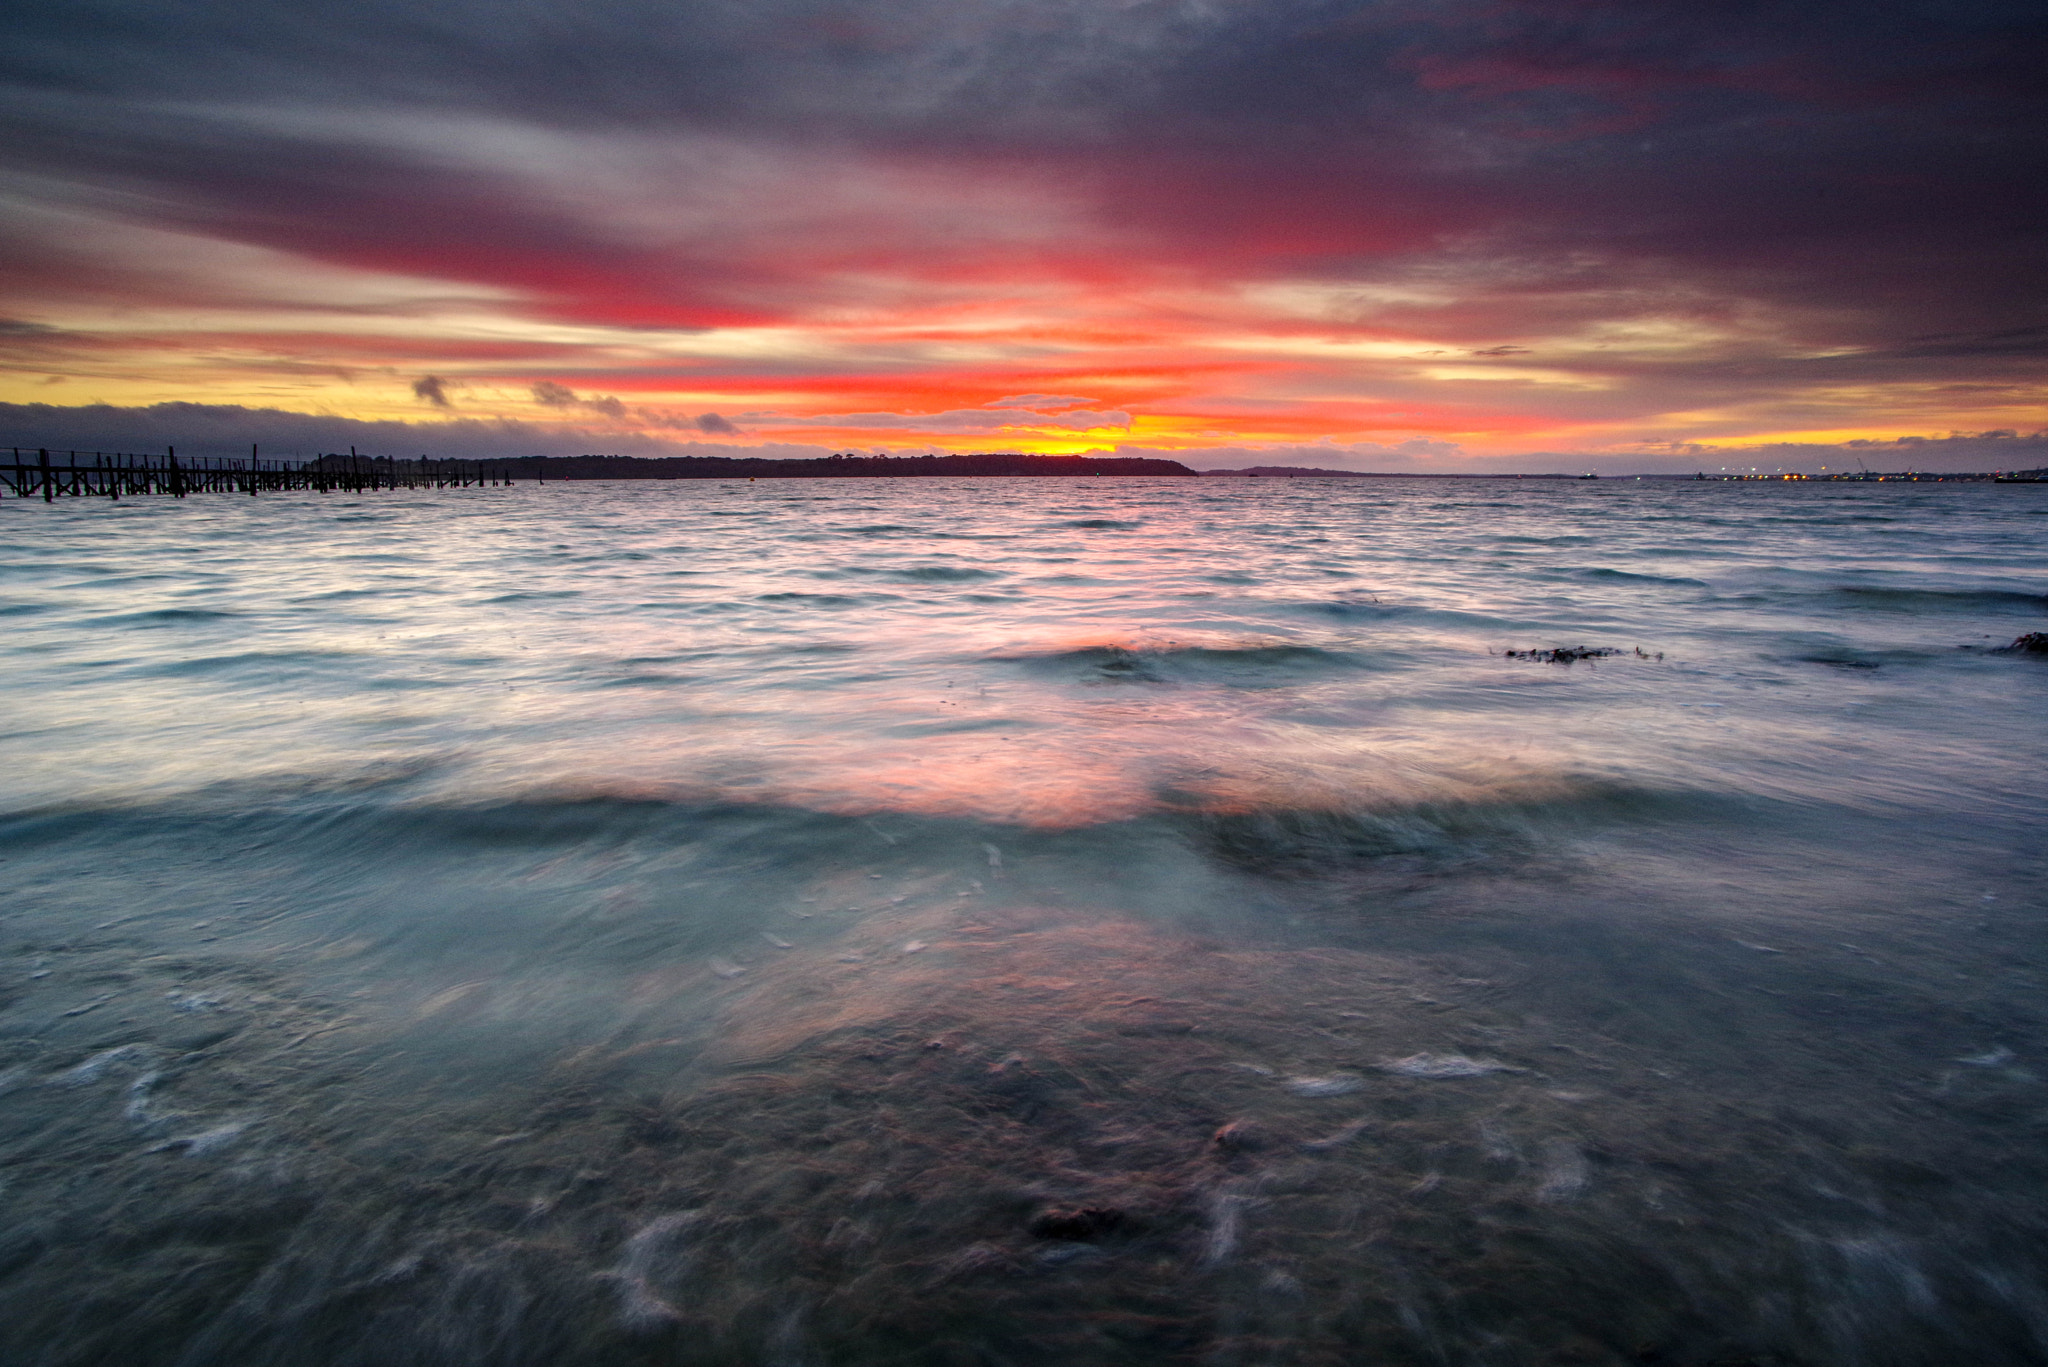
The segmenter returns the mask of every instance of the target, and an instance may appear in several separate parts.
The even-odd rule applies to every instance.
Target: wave
[[[1014,718],[993,717],[983,718],[942,719],[920,722],[907,722],[880,728],[880,734],[908,737],[963,734],[993,731],[1009,731],[1031,729],[1035,723]]]
[[[1331,599],[1272,603],[1267,606],[1292,616],[1316,618],[1333,618],[1348,622],[1389,623],[1425,623],[1492,631],[1508,627],[1529,628],[1529,623],[1495,615],[1404,603],[1387,603],[1372,599]]]
[[[1135,530],[1142,526],[1140,522],[1103,518],[1093,518],[1062,522],[1054,525],[1061,527],[1085,530]]]
[[[1761,658],[1773,663],[1817,665],[1835,669],[1868,671],[1882,668],[1923,664],[1955,658],[1955,651],[1900,648],[1864,648],[1837,642],[1818,642],[1790,651],[1764,654]]]
[[[1128,644],[1102,643],[1061,650],[991,656],[994,661],[1018,664],[1035,673],[1066,677],[1089,683],[1215,683],[1254,686],[1307,676],[1367,669],[1367,661],[1347,652],[1293,643],[1251,643],[1236,645]]]
[[[116,581],[123,573],[115,567],[87,562],[75,562],[52,560],[0,563],[0,578],[29,578],[61,574],[91,575],[100,577],[100,586]],[[163,574],[141,576],[129,576],[128,579],[166,579],[174,576]]]
[[[844,567],[836,573],[908,583],[960,583],[981,581],[1005,577],[1002,572],[961,566],[928,565],[881,569],[859,566]]]
[[[92,624],[98,626],[125,627],[145,627],[190,625],[240,618],[243,614],[233,612],[203,609],[171,608],[123,614],[96,619]]]
[[[132,672],[149,677],[178,677],[230,672],[251,669],[272,669],[295,667],[294,672],[305,672],[306,667],[363,659],[359,652],[345,651],[302,650],[298,651],[256,651],[217,656],[209,656],[138,667]]]
[[[1829,589],[1824,596],[1848,607],[1907,612],[1980,613],[1990,611],[2048,613],[2048,595],[2018,590],[1987,589],[1967,590],[1947,590],[1847,585]]]
[[[1747,808],[1729,796],[1682,788],[1661,789],[1584,776],[1502,779],[1484,792],[1439,799],[1420,798],[1391,803],[1194,811],[1179,817],[1203,849],[1225,863],[1259,873],[1296,877],[1334,871],[1365,862],[1414,855],[1452,856],[1461,859],[1506,854],[1522,859],[1538,844],[1555,845],[1557,836],[1588,829],[1734,817]]]
[[[853,607],[871,603],[902,601],[897,594],[872,594],[850,595],[820,594],[786,591],[755,596],[755,602],[828,608],[837,607]]]
[[[1681,788],[1658,789],[1584,775],[1488,775],[1427,785],[1401,796],[1308,798],[1295,791],[1159,789],[1149,809],[1067,827],[1031,827],[969,815],[895,810],[881,800],[792,800],[730,791],[709,783],[555,785],[469,798],[429,794],[447,779],[450,756],[329,774],[286,773],[169,794],[103,795],[95,800],[0,811],[0,846],[22,847],[74,839],[97,843],[157,839],[174,832],[210,827],[234,842],[275,838],[310,856],[324,843],[352,858],[367,847],[392,856],[451,845],[527,848],[651,839],[670,849],[726,831],[745,847],[747,867],[773,865],[772,848],[785,842],[811,859],[841,857],[849,840],[863,864],[884,846],[904,853],[929,836],[977,853],[988,839],[1052,850],[1067,843],[1092,849],[1129,838],[1146,847],[1164,832],[1238,868],[1293,873],[1530,834],[1540,826],[1580,829],[1728,815],[1750,807],[1728,796]],[[1030,727],[1004,718],[943,724],[962,731]]]
[[[1574,571],[1575,577],[1598,582],[1631,582],[1665,584],[1692,587],[1708,587],[1704,581],[1688,577],[1652,575],[1602,567]]]
[[[589,686],[602,689],[671,687],[700,681],[701,676],[681,675],[647,672],[609,678],[598,681]]]
[[[342,589],[290,598],[285,601],[297,605],[344,600],[363,597],[378,598],[388,597],[391,590],[384,587],[368,587]]]

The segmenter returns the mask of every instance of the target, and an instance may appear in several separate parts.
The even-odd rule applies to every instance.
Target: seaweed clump
[[[1076,1209],[1057,1209],[1043,1212],[1030,1223],[1029,1231],[1035,1238],[1079,1242],[1095,1242],[1115,1231],[1125,1223],[1125,1213],[1118,1208],[1089,1206]]]
[[[1512,659],[1569,665],[1584,660],[1595,660],[1629,654],[1617,648],[1596,648],[1581,646],[1526,650],[1507,650],[1503,652],[1504,657]],[[1662,660],[1663,652],[1648,653],[1637,647],[1632,652],[1636,658]]]
[[[2009,645],[2003,648],[2001,653],[2031,654],[2048,655],[2048,632],[2035,632],[2021,635]]]

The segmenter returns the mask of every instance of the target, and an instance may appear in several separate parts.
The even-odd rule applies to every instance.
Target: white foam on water
[[[50,1085],[75,1086],[88,1085],[98,1080],[109,1066],[138,1053],[141,1047],[132,1043],[107,1049],[91,1056],[77,1065],[49,1079]]]
[[[172,1137],[150,1147],[147,1151],[153,1153],[182,1148],[189,1156],[197,1157],[206,1155],[229,1145],[251,1128],[257,1122],[249,1120],[239,1120],[225,1123],[194,1134]]]
[[[1361,1117],[1348,1123],[1330,1134],[1318,1139],[1303,1141],[1300,1146],[1304,1150],[1318,1152],[1338,1148],[1352,1141],[1365,1132],[1371,1125],[1370,1117]]]
[[[642,1333],[683,1319],[681,1313],[654,1290],[651,1279],[678,1261],[675,1247],[684,1232],[698,1220],[697,1211],[661,1215],[640,1228],[622,1246],[619,1264],[598,1276],[616,1283],[619,1290],[619,1315],[621,1323],[630,1330]]]
[[[136,1077],[129,1085],[123,1114],[130,1120],[143,1125],[158,1123],[157,1117],[151,1114],[151,1091],[162,1075],[160,1071],[152,1069]]]
[[[1441,1054],[1419,1053],[1402,1058],[1384,1062],[1380,1066],[1384,1071],[1402,1076],[1426,1079],[1447,1079],[1473,1077],[1502,1072],[1519,1072],[1523,1070],[1493,1059],[1475,1059],[1462,1054]]]
[[[1563,1139],[1553,1139],[1544,1145],[1544,1165],[1536,1196],[1539,1201],[1552,1203],[1572,1200],[1579,1196],[1589,1184],[1589,1169],[1586,1156],[1576,1143]]]
[[[1218,1190],[1211,1193],[1205,1203],[1208,1226],[1199,1263],[1204,1269],[1213,1269],[1228,1261],[1237,1249],[1247,1198],[1240,1193],[1228,1190]]]

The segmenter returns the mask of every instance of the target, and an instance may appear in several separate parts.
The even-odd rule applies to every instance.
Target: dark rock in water
[[[1126,1221],[1124,1211],[1111,1207],[1082,1207],[1072,1209],[1058,1208],[1042,1212],[1030,1223],[1029,1232],[1040,1239],[1093,1242],[1118,1229]]]
[[[1267,1147],[1267,1136],[1256,1126],[1246,1121],[1233,1121],[1216,1130],[1212,1137],[1212,1143],[1218,1151],[1231,1154],[1257,1151]]]
[[[2036,632],[2022,635],[2014,640],[2009,646],[2003,648],[2003,653],[2016,653],[2048,655],[2048,633]]]

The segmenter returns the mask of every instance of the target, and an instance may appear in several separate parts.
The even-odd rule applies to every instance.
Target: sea
[[[2048,1360],[2048,657],[2004,648],[2048,626],[2048,491],[1967,483],[1210,478],[627,480],[401,492],[4,502],[0,516],[0,1359],[14,1367],[1050,1367],[1653,1364],[1729,1367],[2000,1367]]]

